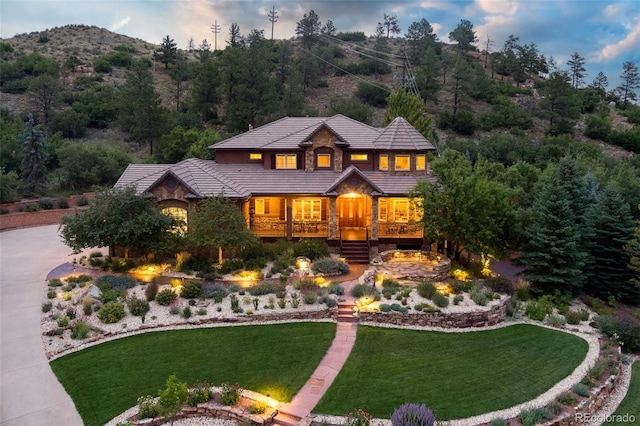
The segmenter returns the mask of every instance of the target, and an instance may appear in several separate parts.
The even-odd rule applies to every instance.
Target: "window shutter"
[[[279,199],[280,206],[279,217],[280,220],[286,220],[286,199],[281,199],[283,198]]]
[[[324,199],[323,199],[321,201],[321,219],[322,221],[326,221],[328,216],[328,200]]]

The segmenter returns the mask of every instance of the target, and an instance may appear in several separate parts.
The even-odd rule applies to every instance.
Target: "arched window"
[[[187,231],[188,227],[188,217],[187,210],[183,208],[179,207],[169,207],[161,209],[161,212],[166,215],[170,216],[177,220],[180,223],[174,228],[174,232],[178,233],[183,235]]]

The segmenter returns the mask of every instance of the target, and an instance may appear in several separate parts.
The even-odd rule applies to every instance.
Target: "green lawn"
[[[406,402],[420,402],[432,409],[439,420],[462,418],[509,407],[533,399],[570,374],[584,359],[588,350],[587,341],[569,334],[531,325],[516,325],[494,330],[465,333],[446,333],[379,328],[360,326],[353,352],[333,384],[313,412],[342,416],[356,408],[361,408],[379,418],[389,418],[395,408]]]
[[[603,423],[603,426],[626,424],[632,424],[628,421],[622,422],[633,416],[636,422],[640,420],[640,361],[636,361],[632,368],[632,375],[629,389],[625,397],[612,417],[612,421]],[[617,416],[623,416],[621,417],[615,417]]]
[[[86,425],[101,425],[135,404],[139,396],[149,394],[157,395],[158,390],[163,388],[169,375],[176,373],[179,380],[189,383],[200,380],[207,380],[214,386],[226,381],[239,383],[242,387],[266,394],[280,401],[289,401],[310,377],[329,347],[335,335],[336,325],[332,323],[294,323],[290,324],[214,328],[147,333],[109,342],[67,355],[51,362],[52,369],[71,397]]]

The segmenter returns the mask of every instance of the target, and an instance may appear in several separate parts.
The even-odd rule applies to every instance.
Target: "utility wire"
[[[311,55],[325,63],[336,68],[343,72],[352,76],[361,81],[371,85],[385,91],[389,93],[393,93],[391,90],[386,87],[378,85],[357,75],[350,72],[324,59],[318,56],[313,53],[310,53]]]

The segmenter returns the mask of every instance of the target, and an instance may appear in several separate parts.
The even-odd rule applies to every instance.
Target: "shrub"
[[[564,392],[562,393],[556,397],[556,401],[561,404],[569,406],[573,406],[575,405],[577,401],[573,393],[569,392]]]
[[[199,280],[187,280],[184,284],[182,289],[181,296],[186,299],[193,299],[201,297],[203,294],[203,283]]]
[[[562,409],[562,404],[556,401],[552,401],[545,406],[545,407],[547,411],[548,411],[551,417],[553,417],[561,413]]]
[[[186,319],[190,318],[192,316],[192,312],[190,306],[186,306],[183,310],[182,313],[182,317]]]
[[[64,138],[68,138],[73,139],[85,137],[87,127],[91,118],[86,114],[71,109],[61,112],[54,112],[50,117],[48,124],[52,133],[60,132]]]
[[[59,317],[57,321],[58,326],[62,328],[66,328],[68,325],[70,321],[70,318],[66,315],[62,315],[64,316]]]
[[[552,417],[548,410],[543,407],[534,408],[523,410],[518,417],[523,426],[533,426],[536,424],[544,422],[548,420]]]
[[[449,298],[446,296],[439,293],[435,293],[432,298],[432,300],[437,307],[443,308],[447,307],[449,304]]]
[[[229,291],[226,287],[220,284],[214,284],[212,285],[208,285],[203,288],[203,294],[205,298],[213,298],[217,301],[215,302],[219,304],[218,300],[222,301],[221,300],[228,295]]]
[[[561,327],[565,325],[566,323],[566,319],[561,315],[550,315],[547,317],[547,321],[551,326],[556,327]]]
[[[212,399],[212,394],[210,389],[211,385],[207,382],[195,382],[192,386],[188,393],[187,404],[194,407],[201,403],[207,402]]]
[[[221,385],[220,402],[223,405],[229,406],[233,406],[237,404],[239,400],[240,394],[240,385],[236,383],[232,384],[226,382]]]
[[[485,285],[489,288],[495,292],[511,295],[513,294],[513,286],[511,282],[508,278],[499,275],[494,277],[489,277],[485,279]]]
[[[640,349],[640,322],[629,318],[616,318],[609,316],[600,316],[596,318],[596,325],[602,332],[604,334],[610,337],[614,337],[619,341],[622,346],[622,349],[628,352],[633,352]]]
[[[372,418],[371,414],[361,409],[356,409],[356,410],[347,414],[346,419],[346,426],[369,426]]]
[[[531,299],[530,288],[530,284],[528,281],[524,280],[519,280],[516,284],[516,296],[519,300],[523,301],[527,301]]]
[[[269,294],[274,294],[281,290],[283,286],[277,283],[266,281],[264,281],[248,289],[249,294],[253,296],[257,296]]]
[[[175,292],[174,292],[170,289],[167,288],[157,293],[155,300],[160,305],[166,306],[171,304],[172,302],[176,300],[177,296]]]
[[[422,282],[417,286],[417,291],[420,296],[424,298],[430,299],[436,294],[436,290],[435,285],[431,282]]]
[[[152,282],[148,284],[145,290],[145,297],[147,301],[152,301],[156,299],[156,296],[158,292],[158,284],[154,281],[152,281]]]
[[[149,312],[150,308],[148,301],[138,298],[135,296],[131,296],[127,301],[127,305],[129,310],[132,315],[137,316],[143,317]]]
[[[365,285],[360,284],[356,284],[353,288],[351,292],[352,296],[357,298],[365,296],[370,296],[375,298],[377,294],[378,298],[379,296],[379,292],[372,287]]]
[[[453,301],[454,305],[460,305],[458,304],[464,300],[464,296],[460,294],[458,294],[454,296]]]
[[[386,107],[387,103],[387,98],[389,93],[389,89],[383,85],[375,85],[368,82],[360,82],[354,95],[363,102],[372,106],[380,108],[382,107]]]
[[[89,334],[91,329],[89,324],[85,321],[77,321],[73,326],[71,330],[71,338],[78,340],[83,340],[89,337]]]
[[[319,259],[325,258],[329,256],[329,251],[328,246],[325,240],[321,239],[309,238],[302,238],[296,242],[293,246],[293,251],[296,256],[301,256],[308,257],[310,260],[315,261]]]
[[[133,288],[136,284],[136,281],[132,277],[128,276],[105,275],[96,279],[95,283],[100,289],[104,290],[105,288],[109,289],[117,290]]]
[[[178,315],[180,312],[180,310],[178,306],[171,306],[169,310],[169,313],[172,315]]]
[[[527,305],[525,309],[525,315],[533,320],[538,321],[543,321],[548,314],[551,314],[553,307],[552,303],[548,295],[540,298],[538,300],[530,301]]]
[[[56,199],[57,207],[60,209],[67,209],[69,208],[69,204],[67,198],[63,197],[60,197]]]
[[[76,206],[81,206],[79,207],[85,206],[89,204],[89,200],[84,196],[81,196],[76,199]]]
[[[496,419],[492,419],[489,423],[490,426],[505,426],[507,425],[506,421],[502,418],[494,418]]]
[[[223,274],[229,274],[244,269],[244,263],[242,259],[224,259],[220,266],[219,271]]]
[[[387,304],[381,304],[380,307],[379,306],[381,312],[390,312],[392,310],[391,305]]]
[[[578,395],[584,397],[589,397],[589,386],[583,383],[576,383],[572,388],[573,392]]]
[[[63,283],[59,278],[50,279],[48,285],[51,287],[58,287],[63,285]]]
[[[412,403],[406,403],[394,410],[391,416],[391,422],[393,426],[433,426],[436,420],[435,416],[431,410],[424,404]]]
[[[100,300],[102,304],[105,304],[109,302],[117,302],[119,296],[119,292],[109,289],[104,289],[100,295]]]
[[[52,306],[52,302],[48,301],[42,304],[42,311],[43,313],[47,313],[47,312],[51,311],[53,304]]]
[[[580,323],[581,321],[588,320],[588,312],[584,310],[580,310],[582,311],[569,311],[565,313],[565,317],[568,324],[575,325]],[[585,318],[584,320],[585,312],[587,317],[586,320]]]
[[[141,419],[154,418],[160,414],[160,410],[153,397],[149,395],[145,396],[141,396],[137,401],[138,409],[138,418]]]
[[[326,274],[328,275],[345,274],[349,272],[349,268],[348,264],[337,259],[329,258],[323,258],[312,263],[311,267],[315,274]]]
[[[312,304],[316,303],[317,299],[317,295],[316,293],[312,291],[307,291],[304,296],[304,300],[305,304]]]
[[[38,203],[41,209],[46,210],[48,210],[53,209],[54,205],[53,200],[50,198],[45,198],[47,197],[39,199]]]
[[[486,290],[482,285],[478,284],[474,284],[469,291],[469,295],[471,299],[475,303],[480,306],[485,306],[489,300],[489,296]]]
[[[88,297],[83,300],[83,311],[84,315],[88,316],[91,315],[93,308],[93,302],[91,298],[89,297]]]
[[[408,311],[408,309],[403,306],[402,306],[399,304],[395,303],[391,305],[391,310],[402,313],[407,313]]]
[[[98,312],[97,315],[101,322],[108,324],[115,323],[121,320],[125,315],[124,304],[111,301],[103,305]]]
[[[262,414],[266,411],[267,407],[267,403],[263,401],[258,401],[253,404],[249,405],[248,409],[249,413],[254,414]]]
[[[328,289],[329,294],[334,294],[338,296],[340,296],[344,294],[345,289],[340,284],[336,283],[331,283]]]

